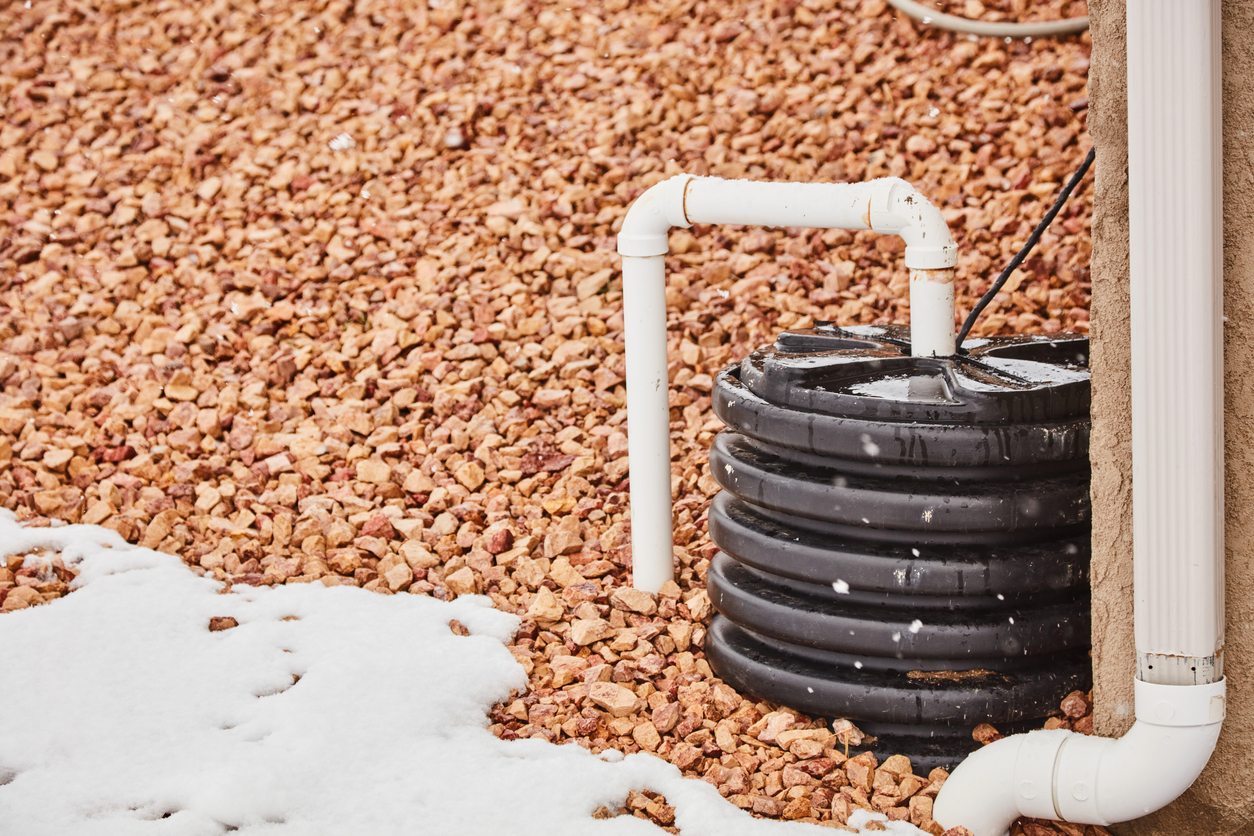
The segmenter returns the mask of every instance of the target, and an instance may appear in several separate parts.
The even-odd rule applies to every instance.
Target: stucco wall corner
[[[1092,622],[1095,699],[1094,722],[1099,735],[1120,736],[1132,725],[1132,679],[1135,673],[1135,654],[1132,624],[1128,616],[1132,603],[1132,510],[1130,360],[1127,120],[1125,0],[1095,0],[1090,3],[1093,49],[1090,68],[1088,128],[1096,149],[1092,271],[1091,340],[1093,385],[1091,462],[1093,507]]]

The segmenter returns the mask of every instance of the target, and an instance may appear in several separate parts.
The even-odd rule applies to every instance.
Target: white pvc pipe
[[[666,330],[665,277],[664,255],[643,257],[624,257],[624,277],[631,273],[632,291],[624,293],[624,320],[627,343],[626,377],[629,412],[629,451],[632,551],[632,584],[639,589],[656,592],[673,577],[673,554],[669,391]]]
[[[977,836],[1002,836],[1019,814],[1100,826],[1130,820],[1162,808],[1186,790],[1208,764],[1224,718],[1225,682],[1222,676],[1223,618],[1223,565],[1222,204],[1219,0],[1134,0],[1127,8],[1133,463],[1134,619],[1137,652],[1136,723],[1118,740],[1044,731],[1004,738],[971,755],[950,777],[935,802],[934,817],[943,826],[965,825]]]
[[[943,215],[907,183],[895,177],[857,184],[765,183],[679,175],[655,185],[638,198],[627,213],[618,237],[618,251],[623,257],[624,317],[626,339],[633,586],[653,593],[673,577],[668,388],[664,265],[669,229],[699,223],[861,229],[899,235],[906,243],[905,262],[911,273],[912,354],[923,356],[951,356],[955,350],[953,276],[958,254]]]

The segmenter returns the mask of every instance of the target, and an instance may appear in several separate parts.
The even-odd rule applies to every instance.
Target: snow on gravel
[[[176,557],[128,545],[115,532],[89,525],[26,529],[0,510],[0,557],[48,550],[81,570],[73,595],[0,617],[0,701],[12,721],[0,736],[0,834],[73,836],[104,834],[324,834],[328,833],[593,834],[657,833],[655,825],[630,815],[594,821],[591,813],[602,805],[617,807],[631,790],[656,790],[675,806],[675,824],[685,836],[797,832],[812,825],[756,819],[726,801],[706,782],[683,778],[675,766],[648,754],[595,756],[575,745],[556,746],[541,740],[500,741],[488,731],[485,712],[528,680],[505,646],[519,622],[476,595],[445,603],[426,596],[381,596],[354,587],[308,584],[240,589],[222,595],[222,583],[195,575]],[[212,633],[207,627],[213,617],[234,617],[239,626]],[[885,822],[888,834],[921,834],[911,824]],[[466,638],[450,631],[451,618],[470,629]],[[863,827],[872,816],[862,810],[850,822]]]

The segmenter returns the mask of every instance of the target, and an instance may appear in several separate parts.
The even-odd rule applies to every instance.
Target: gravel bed
[[[671,173],[823,181],[905,176],[942,208],[959,244],[958,307],[965,312],[1022,242],[1090,145],[1085,129],[1089,36],[1027,42],[977,41],[921,27],[877,0],[586,2],[212,0],[198,5],[162,0],[33,0],[0,10],[0,360],[0,504],[33,526],[88,521],[184,559],[193,570],[234,584],[351,583],[385,594],[484,595],[525,620],[512,649],[530,675],[531,690],[493,712],[496,734],[659,754],[758,815],[838,824],[863,805],[941,833],[929,812],[943,775],[914,776],[906,759],[845,754],[858,735],[743,697],[713,676],[701,650],[708,620],[706,507],[715,490],[705,453],[720,424],[709,408],[713,374],[782,330],[832,319],[842,324],[908,322],[907,277],[898,240],[864,233],[703,227],[673,234],[669,270],[677,581],[653,597],[625,588],[630,563],[620,278],[613,235],[632,199]],[[1088,331],[1091,193],[1083,187],[972,334]],[[55,562],[27,570],[14,560],[0,571],[0,610],[9,611],[60,597],[73,573]],[[942,5],[967,16],[1052,18],[1083,13],[1083,3],[967,2]],[[669,825],[664,798],[626,798],[623,810]],[[1023,822],[1022,833],[1092,834],[1102,829]],[[1057,720],[1090,728],[1072,696]]]

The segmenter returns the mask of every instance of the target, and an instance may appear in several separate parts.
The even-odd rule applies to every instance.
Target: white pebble
[[[465,143],[465,138],[461,130],[457,128],[452,128],[444,135],[444,142],[445,146],[451,149],[459,149],[464,147]]]

